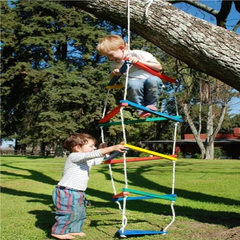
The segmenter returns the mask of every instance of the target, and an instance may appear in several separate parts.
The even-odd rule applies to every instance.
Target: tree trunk
[[[205,158],[206,152],[204,145],[200,137],[200,132],[198,131],[197,130],[195,126],[191,117],[190,116],[188,109],[188,105],[186,104],[184,104],[183,110],[189,125],[193,134],[198,145],[200,149],[202,158]]]
[[[210,160],[214,159],[214,141],[210,141],[212,142],[207,142],[207,146],[206,144],[205,148],[206,146],[205,150],[206,148],[205,153],[206,151],[205,159],[209,159]]]
[[[208,108],[208,112],[207,127],[207,133],[206,131],[207,137],[205,141],[206,153],[205,159],[213,159],[214,157],[214,147],[213,130],[213,111],[211,103],[210,104]]]
[[[197,18],[178,9],[171,4],[163,0],[152,1],[151,5],[148,9],[143,1],[131,1],[131,14],[130,26],[132,31],[143,37],[174,57],[186,63],[192,68],[194,68],[216,78],[240,91],[240,35]],[[118,0],[109,0],[105,1],[99,0],[82,0],[80,1],[61,1],[62,3],[78,7],[92,14],[101,19],[107,20],[121,26],[126,27],[128,22],[126,1]]]

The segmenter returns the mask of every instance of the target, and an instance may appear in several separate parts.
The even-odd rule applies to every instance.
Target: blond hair
[[[126,44],[121,36],[117,35],[111,35],[100,39],[98,44],[97,46],[97,50],[101,55],[105,55],[109,53],[109,51],[113,51],[118,50],[121,46],[125,48],[126,46]]]
[[[77,134],[73,134],[68,137],[64,142],[64,148],[68,150],[68,151],[72,151],[73,148],[78,145],[81,147],[86,144],[87,144],[89,140],[91,140],[95,143],[96,143],[96,139],[91,135],[84,133],[75,133]]]

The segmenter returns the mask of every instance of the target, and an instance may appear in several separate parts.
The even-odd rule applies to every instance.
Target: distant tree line
[[[96,18],[77,8],[53,1],[14,1],[11,6],[6,0],[1,3],[1,49],[2,97],[1,122],[2,128],[1,139],[16,139],[15,150],[23,150],[30,146],[35,151],[38,146],[43,154],[49,149],[60,149],[63,141],[69,134],[76,132],[88,132],[100,140],[100,130],[97,122],[101,119],[107,91],[105,87],[108,82],[108,78],[110,71],[109,64],[104,57],[98,55],[96,48],[97,41],[103,36],[114,33],[127,37],[127,30],[114,24]],[[173,123],[157,122],[134,125],[126,125],[127,137],[129,142],[136,144],[143,140],[164,139],[173,139]],[[194,106],[193,96],[199,91],[199,87],[187,95],[184,91],[191,88],[186,85],[173,86],[166,84],[165,90],[159,101],[160,108],[172,115],[176,115],[176,107],[174,98],[173,89],[179,92],[179,115],[184,114],[182,105],[185,100],[180,96],[188,96],[189,103]],[[182,66],[157,47],[132,32],[131,49],[144,49],[154,54],[164,66],[165,72],[171,75],[179,73],[175,66]],[[112,144],[122,142],[122,131],[121,126],[112,126],[105,129],[106,136],[105,140]],[[111,90],[109,97],[108,111],[114,108],[123,97],[123,90]],[[183,122],[178,133],[179,139],[184,132],[191,131],[187,122]],[[136,117],[134,109],[127,109],[124,116],[126,120],[131,120]],[[234,124],[228,116],[223,124],[223,129],[230,129]],[[196,85],[196,81],[188,77],[188,81]],[[186,73],[190,74],[192,70],[188,69]],[[185,81],[182,76],[182,83],[187,80],[185,74]],[[205,124],[201,130],[207,129]]]

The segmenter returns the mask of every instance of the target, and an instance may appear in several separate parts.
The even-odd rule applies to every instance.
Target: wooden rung
[[[147,154],[156,156],[164,158],[169,160],[176,161],[177,161],[177,158],[166,155],[152,151],[145,149],[141,148],[128,144],[124,144],[124,146],[128,147],[130,149],[141,152],[147,153]]]
[[[116,232],[118,232],[120,236],[131,236],[146,235],[162,234],[166,234],[169,232],[163,231],[159,231],[143,230],[128,230],[124,229],[124,230],[121,229]]]
[[[139,109],[145,112],[148,112],[155,115],[163,117],[176,122],[182,122],[183,120],[179,118],[176,118],[172,116],[161,112],[155,111],[152,110],[148,108],[141,105],[136,104],[127,100],[121,100],[120,103],[128,103],[128,105],[134,108]]]
[[[121,84],[117,84],[117,85],[108,86],[105,88],[110,89],[120,89],[124,87],[125,86]]]
[[[160,118],[149,118],[134,120],[124,121],[124,124],[128,124],[143,123],[148,122],[163,121],[169,120],[169,119],[162,117],[158,117]],[[119,121],[120,122],[116,122],[102,123],[98,125],[100,126],[105,126],[120,125],[123,123]],[[182,116],[174,116],[174,118],[177,118],[182,119]]]
[[[128,104],[126,103],[120,103],[118,106],[111,111],[104,117],[98,122],[100,123],[104,123],[108,121],[112,118],[117,114],[119,113],[121,108],[124,107],[128,106]]]
[[[131,162],[146,161],[154,160],[165,159],[162,157],[142,157],[140,158],[128,158],[127,157],[126,162]],[[110,164],[123,163],[124,161],[124,159],[119,159],[113,160],[114,159],[110,160],[105,160],[104,163],[106,164]],[[178,156],[176,155],[166,155],[169,156],[176,158]]]
[[[138,196],[134,197],[127,197],[126,199],[127,201],[136,200],[142,200],[149,199],[153,199],[156,197],[146,196]],[[125,199],[122,197],[118,197],[120,198],[113,198],[112,201],[122,201]]]
[[[123,188],[122,191],[126,191],[130,193],[133,193],[146,196],[150,196],[153,197],[167,200],[176,201],[176,196],[175,194],[171,194],[161,195],[149,193],[137,190],[130,189],[126,188]]]
[[[129,192],[124,192],[126,191],[122,192],[113,196],[114,199],[119,198],[126,196],[130,195],[129,194]]]

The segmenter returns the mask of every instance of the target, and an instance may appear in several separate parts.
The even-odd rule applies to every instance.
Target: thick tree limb
[[[186,63],[191,67],[201,71],[220,80],[225,83],[240,91],[240,35],[192,16],[176,8],[171,4],[163,0],[154,0],[148,11],[148,18],[146,18],[146,1],[131,1],[131,30],[156,45],[169,54]],[[125,0],[77,0],[75,1],[61,1],[61,2],[78,7],[94,15],[99,18],[104,19],[127,28],[127,5]]]

